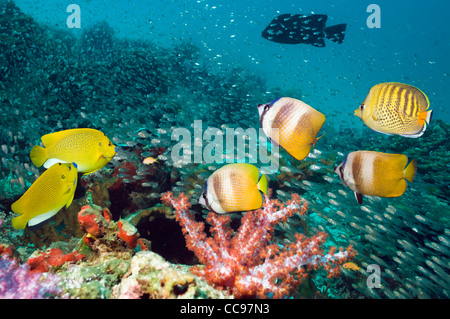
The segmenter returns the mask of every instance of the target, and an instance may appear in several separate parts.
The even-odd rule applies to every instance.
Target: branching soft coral
[[[350,245],[346,250],[333,248],[328,253],[324,253],[322,246],[327,237],[327,233],[321,232],[310,238],[297,234],[296,241],[282,248],[272,242],[274,227],[277,223],[285,221],[296,212],[300,214],[305,214],[307,210],[307,204],[296,194],[292,194],[292,200],[284,204],[266,197],[262,209],[247,212],[242,219],[240,228],[235,234],[230,227],[230,217],[210,212],[206,220],[212,225],[211,231],[213,236],[208,238],[204,230],[204,223],[195,221],[194,214],[190,209],[189,198],[181,193],[177,199],[170,192],[163,195],[162,199],[165,203],[175,208],[176,218],[182,227],[188,248],[193,251],[204,266],[191,269],[196,274],[205,278],[208,282],[217,286],[229,289],[236,298],[255,297],[266,298],[270,296],[277,298],[284,298],[294,293],[297,287],[306,276],[308,271],[322,266],[328,273],[329,278],[338,276],[340,265],[354,257],[355,252]]]
[[[60,297],[62,292],[61,283],[61,278],[55,274],[47,273],[43,275],[39,273],[34,273],[30,272],[27,264],[18,265],[15,259],[10,259],[6,256],[0,257],[0,299],[38,299],[55,298]]]

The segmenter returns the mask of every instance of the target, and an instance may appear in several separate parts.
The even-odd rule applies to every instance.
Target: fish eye
[[[99,142],[99,146],[101,147],[102,146],[102,142]]]
[[[62,175],[61,178],[64,179],[65,179],[65,175]]]
[[[364,104],[363,102],[360,106],[360,110],[363,110],[364,108]]]
[[[112,145],[111,141],[109,141],[108,146],[111,147]]]
[[[264,108],[264,111],[268,111],[270,107],[269,103],[268,105],[267,103]]]

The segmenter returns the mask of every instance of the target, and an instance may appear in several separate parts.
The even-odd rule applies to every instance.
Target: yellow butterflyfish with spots
[[[59,212],[64,206],[69,207],[72,202],[77,185],[77,179],[78,173],[75,163],[56,163],[42,173],[42,174],[18,200],[11,205],[11,210],[15,213],[21,215],[12,219],[12,224],[15,229],[23,229],[27,226],[34,226],[47,220]]]
[[[302,160],[307,157],[311,150],[319,138],[317,136],[325,121],[325,116],[321,113],[305,103],[296,99],[287,97],[283,97],[266,104],[259,104],[258,108],[261,126],[265,134],[275,143],[284,149],[297,160]]]
[[[419,89],[407,84],[392,82],[378,84],[372,87],[364,101],[354,113],[357,116],[370,128],[378,132],[390,135],[395,134],[407,137],[416,138],[421,136],[425,132],[427,125],[431,122],[432,110],[428,110],[430,105],[428,97]]]
[[[372,151],[356,151],[348,154],[344,161],[335,170],[346,186],[353,190],[358,203],[362,204],[362,194],[371,196],[390,197],[399,197],[406,191],[407,185],[407,181],[412,182],[417,169],[416,160],[412,160],[407,166],[408,160],[407,156],[400,154],[390,154]]]
[[[76,163],[78,167],[78,172],[88,174],[95,172],[105,166],[114,156],[117,149],[104,133],[98,130],[87,128],[73,129],[65,130],[45,135],[41,139],[44,147],[38,146],[34,146],[30,153],[30,157],[35,166],[39,167],[43,165],[47,168],[58,162],[65,163]]]
[[[250,164],[244,163],[228,164],[215,171],[206,181],[203,192],[199,199],[199,203],[211,211],[221,214],[254,210],[261,208],[263,201],[263,197],[262,193],[267,194],[267,179],[266,175],[260,175],[258,168]]]

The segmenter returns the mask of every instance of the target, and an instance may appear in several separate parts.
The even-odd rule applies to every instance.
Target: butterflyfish
[[[72,202],[77,184],[77,171],[76,164],[72,163],[56,163],[42,173],[42,174],[18,200],[11,205],[11,210],[15,213],[21,215],[12,219],[12,226],[17,229],[23,229],[27,226],[33,226],[41,223],[58,213],[64,206],[69,207]]]
[[[382,83],[376,85],[371,88],[367,96],[359,108],[355,110],[354,114],[363,120],[368,127],[378,132],[390,135],[393,134],[414,138],[420,137],[425,132],[427,125],[431,122],[432,110],[428,110],[430,105],[428,97],[419,89],[407,84],[392,82]]]
[[[272,141],[280,146],[296,159],[301,160],[307,156],[319,138],[316,137],[325,121],[325,116],[321,113],[305,103],[296,99],[287,97],[283,97],[274,100],[267,104],[259,104],[258,108],[261,126],[264,132]]]
[[[345,185],[354,191],[358,203],[362,205],[362,194],[366,195],[384,197],[399,197],[406,191],[407,185],[407,181],[412,183],[417,169],[416,160],[412,160],[409,164],[407,156],[400,154],[390,154],[371,151],[356,151],[348,154],[345,159],[335,170]]]
[[[258,168],[250,164],[244,163],[229,164],[222,167],[209,176],[205,184],[203,192],[199,199],[199,203],[211,211],[221,214],[254,210],[261,208],[263,201],[263,197],[262,193],[267,194],[267,179],[266,175],[260,175]]]
[[[44,147],[35,145],[30,152],[30,157],[34,165],[38,167],[44,165],[45,169],[58,162],[65,163],[70,163],[75,162],[78,166],[78,171],[86,175],[94,172],[105,166],[114,156],[117,149],[104,133],[95,129],[85,128],[70,129],[44,135],[41,139]]]

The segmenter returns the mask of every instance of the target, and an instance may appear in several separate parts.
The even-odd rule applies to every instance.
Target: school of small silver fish
[[[315,107],[309,105],[306,97],[270,91],[244,71],[225,75],[205,71],[189,62],[201,59],[191,44],[180,44],[169,56],[165,49],[155,49],[150,55],[115,42],[104,25],[87,34],[92,39],[108,39],[103,44],[81,53],[84,58],[73,76],[64,77],[50,73],[42,74],[15,96],[11,94],[0,102],[7,123],[19,123],[1,132],[0,201],[0,217],[10,210],[2,204],[10,203],[13,227],[19,229],[38,225],[51,219],[60,209],[71,205],[75,191],[83,175],[100,176],[104,170],[113,170],[135,155],[137,148],[142,159],[135,173],[120,169],[117,175],[126,185],[142,180],[150,171],[168,168],[175,177],[170,189],[175,193],[188,192],[193,205],[200,204],[207,211],[230,215],[260,208],[269,189],[282,201],[289,199],[291,193],[298,193],[309,202],[310,213],[306,218],[312,230],[322,230],[330,234],[329,243],[341,246],[350,243],[359,251],[356,261],[343,265],[348,295],[342,297],[337,290],[330,290],[336,297],[347,298],[362,296],[373,298],[450,298],[449,277],[450,230],[448,226],[448,208],[445,178],[450,164],[445,157],[444,137],[448,135],[448,125],[431,119],[430,99],[419,88],[399,82],[375,83],[354,113],[372,131],[363,136],[356,136],[354,131],[334,123],[325,106]],[[223,163],[178,165],[170,155],[175,143],[171,136],[173,128],[187,126],[201,118],[209,126],[224,131],[228,128],[244,127],[261,128],[272,144],[280,147],[279,168],[274,172],[263,172],[258,169],[259,164],[238,163],[226,164],[226,158],[236,149],[224,150]],[[369,289],[360,278],[371,263],[383,267],[382,289]],[[99,66],[92,64],[91,60],[103,61],[99,72],[109,73],[108,64],[120,62],[125,66],[111,76],[111,83],[90,81]],[[299,216],[278,227],[288,242],[304,221]],[[158,181],[145,181],[140,184],[148,190],[147,197],[155,199],[159,198]],[[0,74],[4,83],[12,83],[17,74],[10,70]],[[55,43],[62,52],[70,52],[70,46],[64,38]],[[76,109],[67,111],[67,116],[60,115],[72,100],[80,102]],[[434,160],[439,161],[446,170],[431,171]],[[36,116],[27,111],[27,107],[40,109],[41,114]],[[62,60],[62,75],[65,66],[74,65],[70,60]],[[192,92],[203,92],[200,101],[192,97]],[[33,73],[31,65],[24,69],[24,77]],[[50,95],[44,103],[38,99],[43,93]],[[43,56],[37,65],[53,58]],[[162,148],[159,154],[151,153],[155,148]],[[13,53],[4,50],[0,58]],[[54,112],[55,107],[63,108],[61,112]],[[28,98],[19,99],[27,91]],[[246,140],[245,146],[249,147],[252,141]],[[420,148],[428,149],[425,156]],[[427,129],[436,134],[425,134]]]

